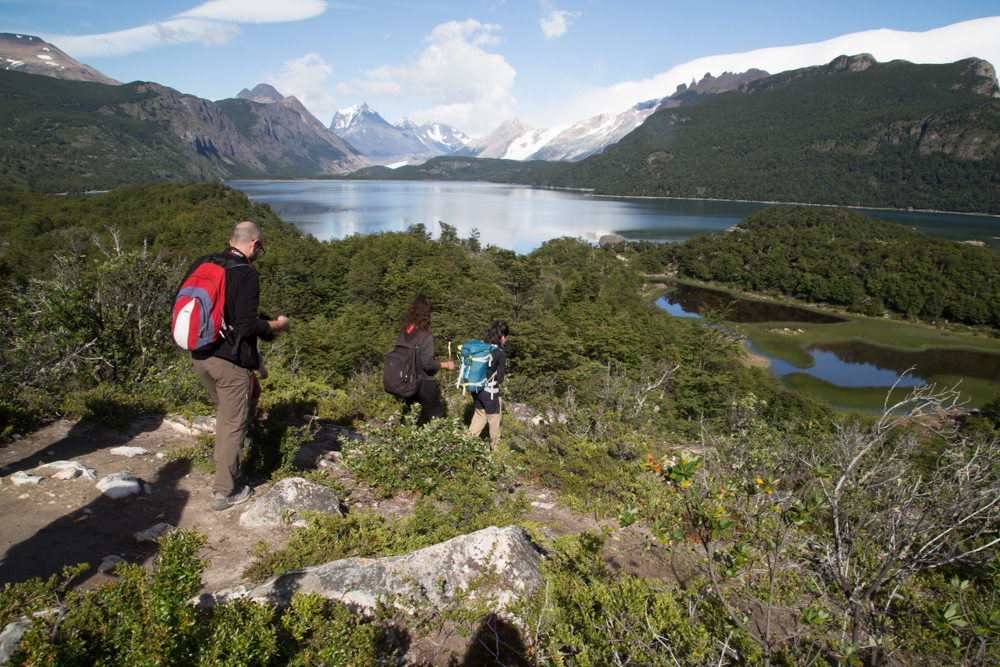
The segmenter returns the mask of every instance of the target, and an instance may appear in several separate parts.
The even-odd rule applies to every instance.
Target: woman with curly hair
[[[433,377],[438,370],[443,368],[449,370],[454,369],[454,361],[440,362],[434,358],[434,340],[430,330],[432,310],[429,298],[418,292],[409,306],[404,316],[403,335],[407,342],[413,342],[417,348],[418,375],[421,379],[420,387],[416,396],[406,399],[408,408],[415,402],[419,402],[422,408],[421,422],[444,416],[438,387]]]
[[[493,321],[482,341],[496,347],[491,351],[492,361],[489,368],[495,369],[487,387],[481,391],[472,393],[475,411],[470,426],[470,432],[479,435],[485,426],[489,424],[490,442],[492,451],[496,452],[499,446],[501,427],[501,400],[498,387],[505,377],[506,359],[506,354],[503,347],[509,336],[509,329],[506,323],[498,321]]]

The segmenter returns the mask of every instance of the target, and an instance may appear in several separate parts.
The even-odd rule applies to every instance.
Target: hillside
[[[267,177],[304,178],[322,174],[345,173],[371,164],[325,128],[300,105],[259,105],[241,100],[225,101],[220,105],[153,83],[135,82],[119,86],[56,79],[10,71],[0,71],[0,116],[4,130],[0,140],[3,162],[0,171],[0,187],[46,192],[100,190],[124,185],[158,181],[218,180]]]
[[[539,160],[529,161],[451,156],[439,156],[419,165],[409,165],[393,169],[382,166],[363,168],[345,177],[355,180],[418,180],[441,181],[479,181],[504,183],[516,182],[526,174],[548,170],[555,172],[563,168],[563,165]]]
[[[516,182],[534,185],[593,189],[595,194],[733,199],[1000,213],[1000,154],[1000,103],[995,72],[986,61],[971,59],[945,65],[916,65],[902,61],[877,64],[869,55],[838,58],[828,65],[785,72],[742,85],[736,90],[715,95],[695,106],[661,110],[614,146],[567,169],[525,175]]]

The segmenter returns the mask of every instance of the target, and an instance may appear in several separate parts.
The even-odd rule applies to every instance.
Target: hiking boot
[[[211,505],[211,510],[221,511],[240,504],[248,500],[252,494],[252,489],[248,486],[243,486],[240,488],[236,489],[232,495],[226,497],[219,493],[214,493]]]

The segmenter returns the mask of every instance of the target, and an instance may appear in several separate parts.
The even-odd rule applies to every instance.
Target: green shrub
[[[418,427],[409,420],[391,419],[387,425],[367,423],[361,429],[367,440],[358,446],[363,455],[346,457],[351,470],[370,484],[380,486],[388,495],[398,489],[429,494],[449,480],[466,476],[489,481],[502,486],[511,480],[511,468],[493,459],[487,442],[474,435],[457,419],[437,419]]]
[[[138,415],[148,413],[161,414],[167,411],[168,403],[164,395],[144,387],[129,389],[104,383],[88,390],[71,393],[64,398],[61,404],[61,411],[65,417],[78,421],[95,421],[114,428],[127,429]]]

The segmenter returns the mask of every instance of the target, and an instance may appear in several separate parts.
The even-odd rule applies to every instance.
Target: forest
[[[647,303],[645,273],[675,263],[708,266],[774,253],[753,234],[793,234],[819,246],[813,255],[803,240],[801,262],[825,260],[834,236],[880,247],[922,243],[907,232],[896,234],[848,211],[765,210],[741,232],[691,240],[677,255],[646,245],[599,248],[576,238],[552,239],[525,256],[480,243],[477,231],[462,239],[450,225],[322,241],[301,234],[264,205],[220,184],[127,186],[93,198],[0,192],[0,328],[0,435],[4,440],[56,415],[126,428],[139,413],[212,414],[208,397],[169,334],[170,306],[181,275],[193,258],[224,247],[236,220],[253,220],[264,232],[268,250],[259,262],[262,312],[290,316],[292,331],[263,346],[271,373],[251,424],[243,469],[269,482],[300,474],[345,493],[321,471],[294,468],[296,446],[309,436],[313,415],[365,435],[344,465],[388,498],[405,493],[418,499],[411,517],[315,515],[279,549],[260,548],[242,577],[248,582],[335,558],[395,556],[492,525],[520,525],[545,553],[544,588],[501,609],[462,595],[444,612],[401,612],[388,605],[370,618],[352,615],[338,602],[301,594],[284,610],[239,599],[204,611],[187,602],[201,588],[205,534],[181,529],[163,539],[154,567],[121,566],[121,581],[92,590],[74,590],[70,583],[84,568],[0,588],[0,624],[34,613],[12,664],[383,665],[400,661],[400,638],[446,624],[476,637],[465,665],[783,665],[994,664],[1000,649],[1000,468],[1000,400],[956,430],[930,413],[955,401],[955,390],[923,387],[881,415],[847,416],[782,387],[766,370],[747,366],[740,343],[722,328],[681,320]],[[422,424],[382,391],[377,369],[395,339],[405,307],[418,290],[431,298],[437,358],[447,358],[449,344],[480,337],[494,318],[510,324],[504,399],[542,418],[506,421],[500,452],[467,433],[466,396],[446,386],[447,418]],[[555,536],[526,520],[527,502],[517,490],[527,479],[543,485],[574,511],[602,517],[602,530]],[[616,543],[632,558],[685,562],[683,579],[653,580],[608,565]],[[193,469],[212,471],[212,435],[175,459]],[[986,260],[975,275],[992,275]]]
[[[845,308],[850,312],[879,317],[888,313],[911,320],[942,321],[996,328],[1000,323],[1000,298],[995,285],[1000,284],[1000,256],[987,248],[933,237],[847,209],[823,209],[800,207],[771,207],[750,215],[728,232],[710,236],[700,235],[677,244],[629,243],[628,250],[636,255],[631,265],[651,275],[670,271],[688,279],[717,282],[735,289]]]

